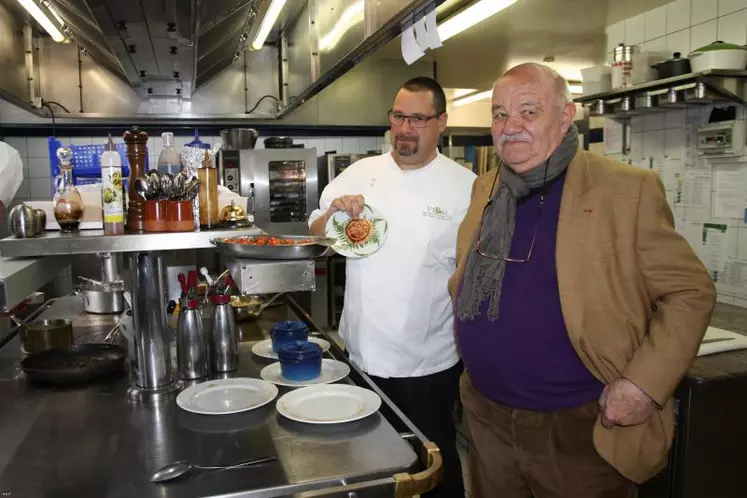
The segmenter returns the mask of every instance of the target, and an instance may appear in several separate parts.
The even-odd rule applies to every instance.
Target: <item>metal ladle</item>
[[[178,478],[193,469],[202,470],[223,470],[248,467],[249,466],[275,461],[277,457],[266,457],[257,459],[250,460],[227,466],[202,466],[196,465],[186,460],[176,461],[157,470],[151,477],[151,482],[157,483],[166,482]]]

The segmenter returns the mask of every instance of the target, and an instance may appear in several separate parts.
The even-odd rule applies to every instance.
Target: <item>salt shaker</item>
[[[212,296],[213,310],[212,333],[211,362],[211,367],[214,372],[229,372],[238,369],[239,363],[239,351],[238,346],[239,342],[238,331],[230,304],[230,296],[221,294]]]
[[[181,379],[187,380],[205,378],[208,374],[208,364],[207,351],[201,316],[199,310],[199,300],[192,299],[187,302],[187,307],[180,312],[177,324],[177,354],[178,372]]]

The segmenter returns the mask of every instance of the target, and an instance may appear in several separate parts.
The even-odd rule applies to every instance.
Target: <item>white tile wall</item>
[[[739,44],[747,44],[747,0],[674,0],[665,5],[607,27],[607,49],[608,55],[622,36],[626,44],[638,44],[645,50],[658,50],[663,45],[668,52],[681,52],[684,56],[691,50],[711,43],[716,40]],[[631,151],[629,157],[622,160],[645,158],[652,156],[686,157],[686,139],[688,131],[707,122],[711,108],[690,108],[686,111],[676,110],[631,119]],[[730,227],[728,243],[728,254],[732,258],[747,262],[747,226],[742,219],[714,220],[711,207],[675,206],[674,213],[678,218],[685,217],[690,221],[683,233],[697,252],[702,251],[699,241],[702,223],[708,221],[727,223]],[[722,282],[717,282],[719,301],[747,307],[747,288],[728,287]],[[737,119],[747,119],[747,111],[739,107]]]
[[[626,20],[625,21],[625,43],[629,45],[634,45],[639,44],[645,41],[645,14],[641,14]]]
[[[606,28],[607,42],[607,46],[606,53],[611,54],[613,50],[618,43],[625,43],[625,23],[626,22],[622,21],[617,23]]]
[[[666,38],[667,48],[667,52],[671,53],[680,52],[682,57],[686,57],[690,50],[690,44],[691,30],[688,26],[688,28],[668,34]]]
[[[722,16],[747,8],[747,0],[718,0],[718,15]]]
[[[709,44],[716,40],[718,35],[718,21],[715,19],[704,23],[696,25],[691,28],[690,45],[690,50],[694,50],[701,47]]]
[[[718,0],[692,0],[691,5],[691,25],[695,25],[714,19],[718,16]]]
[[[747,43],[747,8],[739,11],[728,14],[718,19],[717,32],[717,39],[723,41],[743,45]]]
[[[666,4],[666,21],[667,33],[673,33],[690,27],[691,23],[691,0],[678,0]]]
[[[665,5],[660,7],[650,10],[644,14],[644,20],[645,28],[644,32],[645,36],[644,40],[650,40],[662,37],[667,34],[667,24],[666,20],[667,16],[667,6]]]

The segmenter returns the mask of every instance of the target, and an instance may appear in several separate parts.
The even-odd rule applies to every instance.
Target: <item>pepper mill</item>
[[[147,146],[148,134],[136,127],[132,127],[124,133],[123,139],[127,147],[127,156],[130,170],[128,188],[128,195],[129,199],[127,213],[127,230],[140,232],[144,231],[144,209],[145,201],[140,197],[135,189],[135,178],[144,177],[146,172]]]

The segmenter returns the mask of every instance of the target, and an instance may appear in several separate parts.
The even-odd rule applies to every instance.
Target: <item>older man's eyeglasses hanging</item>
[[[494,198],[493,194],[500,174],[500,169],[503,165],[502,161],[498,167],[499,170],[494,181],[489,194],[489,200],[484,207],[481,218],[478,234],[478,238],[475,249],[480,256],[492,259],[501,259],[507,262],[514,263],[528,263],[531,259],[534,250],[540,221],[543,210],[546,192],[547,174],[547,163],[545,166],[545,177],[543,183],[544,187],[540,197],[537,219],[533,230],[533,234],[528,252],[524,258],[512,258],[505,255],[501,255],[488,252],[483,249],[483,227],[486,213],[488,208],[492,205]]]

